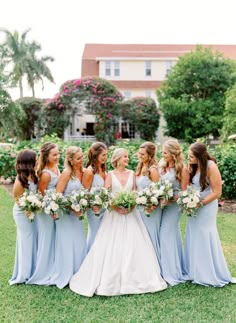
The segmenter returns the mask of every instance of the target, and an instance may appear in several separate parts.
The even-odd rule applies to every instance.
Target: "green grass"
[[[0,322],[128,322],[132,323],[139,322],[236,322],[236,309],[235,305],[236,295],[236,285],[230,285],[223,288],[204,287],[188,283],[176,286],[159,293],[153,294],[110,297],[96,296],[92,298],[83,297],[73,293],[67,288],[60,290],[55,287],[33,286],[18,285],[9,287],[8,280],[12,273],[15,249],[15,227],[12,214],[13,201],[6,190],[0,186]],[[225,214],[221,213],[218,217],[218,226],[223,248],[231,273],[236,277],[236,244],[235,240],[236,224],[236,214]],[[184,217],[181,224],[184,233],[186,220]]]

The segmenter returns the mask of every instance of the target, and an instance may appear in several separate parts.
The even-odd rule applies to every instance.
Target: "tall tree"
[[[17,31],[11,32],[6,29],[0,29],[1,32],[5,33],[6,37],[3,43],[1,44],[0,49],[1,60],[5,66],[5,69],[9,71],[9,77],[11,81],[12,86],[19,86],[20,90],[20,97],[23,97],[23,80],[25,77],[32,91],[33,96],[35,96],[35,92],[34,88],[35,84],[40,80],[43,85],[43,78],[47,78],[49,81],[54,82],[53,77],[50,70],[46,64],[47,62],[51,62],[55,59],[49,56],[45,56],[38,59],[37,55],[41,50],[41,46],[34,41],[27,41],[27,36],[30,30],[29,28],[20,35]]]
[[[219,132],[223,125],[223,117],[225,106],[225,92],[235,83],[235,63],[231,60],[225,58],[219,53],[214,53],[210,48],[203,48],[199,46],[196,50],[181,57],[169,75],[167,79],[157,91],[157,95],[160,106],[167,124],[165,134],[174,137],[185,140],[190,142],[199,137],[204,137],[211,134],[215,137],[219,137]]]

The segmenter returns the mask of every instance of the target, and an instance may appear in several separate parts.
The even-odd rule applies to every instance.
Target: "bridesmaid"
[[[140,147],[138,153],[139,163],[137,167],[136,174],[136,182],[137,190],[139,191],[143,189],[151,183],[155,183],[158,182],[160,177],[158,171],[158,163],[156,159],[156,146],[151,142],[144,142]],[[143,209],[141,212],[142,219],[151,239],[157,258],[160,264],[160,244],[159,237],[160,231],[161,213],[159,208],[155,208],[149,217],[146,216]]]
[[[224,257],[217,229],[216,219],[218,208],[218,200],[222,191],[222,182],[220,173],[215,160],[207,151],[206,146],[200,143],[195,143],[190,146],[188,154],[189,167],[190,171],[190,179],[192,184],[200,193],[202,199],[196,217],[189,217],[187,224],[185,247],[186,265],[187,273],[190,280],[194,283],[209,286],[222,287],[226,284],[232,282],[236,283],[236,279],[231,277]]]
[[[87,167],[84,173],[83,180],[83,184],[84,188],[89,189],[92,187],[103,187],[106,175],[107,148],[105,144],[101,142],[96,142],[91,145],[88,151],[88,160]],[[94,209],[87,211],[88,223],[88,235],[87,239],[88,251],[89,251],[93,243],[99,228],[102,219],[104,214],[104,210],[101,210],[99,216],[95,215],[96,208],[92,208]]]
[[[163,278],[172,286],[185,281],[186,280],[185,273],[182,242],[180,228],[181,210],[175,201],[172,202],[167,202],[161,211],[162,215],[161,219],[160,236],[161,264]],[[163,144],[162,155],[162,159],[160,162],[160,176],[162,180],[168,180],[173,184],[174,194],[177,197],[179,189],[185,190],[189,182],[189,173],[187,168],[184,164],[184,159],[181,147],[177,140],[170,139]]]
[[[55,222],[52,217],[44,213],[39,214],[41,215],[36,216],[36,221],[38,240],[38,247],[36,264],[36,268],[34,273],[32,277],[28,280],[27,284],[49,285],[53,267],[55,255]],[[44,195],[45,191],[51,189],[55,188],[60,174],[58,167],[59,157],[59,153],[57,145],[49,142],[42,145],[40,155],[38,169],[37,173],[39,178],[39,182],[38,187],[41,193]]]
[[[79,215],[71,210],[68,214],[64,214],[60,219],[56,221],[56,232],[55,255],[55,262],[53,268],[53,273],[50,282],[50,284],[56,285],[59,289],[65,287],[69,282],[71,278],[79,269],[87,252],[86,238],[83,221],[78,220]],[[74,191],[78,191],[82,188],[83,166],[83,162],[84,160],[81,148],[75,146],[71,146],[66,149],[65,167],[58,181],[56,188],[57,191],[63,193],[67,198]]]
[[[36,166],[36,152],[29,150],[23,150],[18,154],[15,167],[17,174],[13,187],[13,191],[15,202],[13,209],[13,214],[16,225],[17,230],[16,247],[15,262],[14,269],[12,277],[9,281],[10,285],[22,283],[26,283],[33,273],[35,268],[36,256],[36,246],[35,223],[29,221],[26,215],[21,210],[18,205],[18,199],[24,192],[27,188],[31,191],[36,191],[37,187],[37,178],[35,170]]]

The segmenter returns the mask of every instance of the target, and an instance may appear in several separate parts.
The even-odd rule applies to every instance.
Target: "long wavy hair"
[[[158,162],[156,158],[156,152],[157,150],[155,144],[151,142],[144,142],[140,147],[140,148],[144,148],[147,153],[149,157],[147,169],[145,173],[143,174],[149,176],[150,172],[150,168],[153,166],[158,166]],[[137,168],[136,175],[139,176],[141,175],[141,173],[143,166],[143,162],[139,162],[137,166]]]
[[[207,180],[207,164],[208,160],[213,160],[216,164],[216,159],[213,157],[208,153],[206,145],[198,142],[192,144],[189,148],[197,160],[198,164],[189,164],[190,177],[190,181],[192,184],[192,180],[196,173],[199,164],[200,172],[200,181],[201,191],[203,191],[209,184]]]
[[[88,155],[88,161],[86,167],[87,167],[91,166],[94,174],[96,174],[98,171],[98,156],[105,150],[107,150],[107,146],[104,143],[100,142],[96,142],[92,144],[88,151],[87,157]],[[101,167],[104,172],[106,171],[106,165],[102,163]]]
[[[53,143],[48,142],[43,144],[40,150],[40,154],[38,166],[37,173],[39,179],[42,173],[43,168],[44,169],[47,164],[49,154],[51,150],[57,147],[57,145]]]
[[[74,169],[72,164],[71,162],[75,154],[79,152],[82,152],[81,148],[77,146],[69,146],[66,151],[66,155],[64,163],[65,167],[69,168],[71,172],[71,178],[75,177]],[[81,166],[81,173],[83,173],[83,166]]]
[[[38,181],[37,175],[36,177],[35,167],[36,163],[37,155],[34,151],[26,149],[20,152],[17,156],[15,165],[15,169],[17,173],[17,177],[20,182],[24,188],[28,189],[29,187],[28,180],[29,176],[36,185]]]
[[[176,179],[181,182],[183,167],[184,169],[184,156],[180,145],[178,141],[173,139],[168,139],[163,145],[163,147],[167,149],[167,150],[171,155],[174,161],[175,175]],[[167,168],[169,165],[163,161],[163,158],[161,161],[161,166],[164,172],[166,172]]]

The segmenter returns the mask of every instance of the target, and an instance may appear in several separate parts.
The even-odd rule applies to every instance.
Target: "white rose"
[[[158,203],[158,201],[156,197],[151,197],[150,201],[151,199],[151,203],[153,203],[155,205],[159,204]]]
[[[50,209],[51,211],[50,207],[45,208],[44,210],[46,214],[50,215]]]
[[[147,198],[143,196],[140,198],[141,205],[142,204],[144,204],[144,206],[147,202]]]
[[[182,192],[182,196],[187,196],[188,194],[187,190],[186,190]]]
[[[82,197],[85,195],[83,191],[81,191],[80,194],[81,198]]]
[[[192,200],[187,197],[184,197],[186,198],[182,198],[184,199],[182,200],[184,204],[186,204],[190,202]]]
[[[72,204],[71,207],[74,211],[79,212],[81,209],[79,204],[74,205],[76,204]]]
[[[83,206],[87,206],[88,204],[87,200],[83,199],[81,199],[80,204]]]
[[[57,204],[53,201],[50,203],[50,206],[53,211],[57,211],[59,209],[59,205]]]

